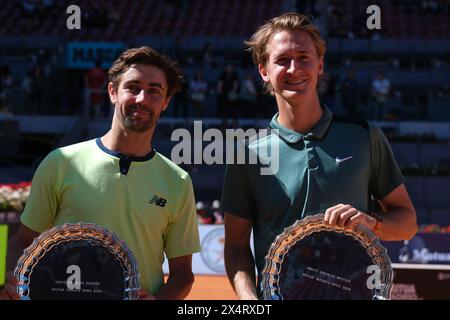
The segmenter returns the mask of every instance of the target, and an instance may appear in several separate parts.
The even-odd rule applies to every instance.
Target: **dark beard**
[[[121,119],[121,121],[123,125],[127,130],[140,133],[149,131],[150,129],[154,127],[154,123],[153,119],[149,119],[148,121],[142,122],[140,121],[138,122],[134,120],[130,117],[126,116],[125,118]]]
[[[140,121],[133,120],[133,118],[132,114],[134,110],[132,110],[138,106],[133,105],[127,110],[127,114],[125,114],[123,118],[119,117],[120,121],[124,127],[126,129],[133,132],[141,133],[146,132],[153,128],[156,125],[157,119],[155,119],[155,116],[154,112],[150,111],[150,116],[148,120],[144,122]]]

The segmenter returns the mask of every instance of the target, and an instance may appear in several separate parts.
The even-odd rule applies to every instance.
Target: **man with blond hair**
[[[317,29],[306,16],[296,13],[288,13],[272,19],[258,29],[247,43],[266,89],[275,97],[278,110],[271,122],[272,133],[266,137],[247,143],[248,152],[267,149],[272,145],[279,145],[279,168],[270,175],[261,175],[258,164],[231,164],[227,166],[221,203],[225,216],[225,262],[227,275],[239,299],[261,299],[261,274],[265,262],[264,258],[277,235],[297,220],[313,214],[324,213],[325,224],[347,228],[360,224],[372,230],[382,240],[399,240],[412,238],[417,230],[415,210],[404,185],[404,179],[382,130],[366,122],[353,122],[333,115],[328,107],[320,104],[317,92],[317,85],[324,71],[324,58],[326,46]],[[378,213],[371,204],[372,196],[382,207]],[[254,257],[251,250],[250,235],[253,228]],[[256,281],[255,264],[260,278]],[[259,163],[268,163],[263,158]]]

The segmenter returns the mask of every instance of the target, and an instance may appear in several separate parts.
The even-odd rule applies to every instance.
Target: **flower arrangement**
[[[423,233],[450,233],[450,225],[448,226],[441,226],[437,224],[428,224],[424,225],[421,225],[419,228],[418,232]]]
[[[31,182],[22,182],[17,184],[0,184],[0,212],[12,212],[21,213],[24,207],[29,195],[31,186]]]

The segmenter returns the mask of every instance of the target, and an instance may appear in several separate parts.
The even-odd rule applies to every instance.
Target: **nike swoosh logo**
[[[342,158],[336,157],[335,160],[336,163],[340,163],[344,162],[353,158],[353,156],[348,156],[350,157]]]

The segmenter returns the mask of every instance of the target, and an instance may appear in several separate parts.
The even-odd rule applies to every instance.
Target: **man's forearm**
[[[13,273],[19,258],[22,254],[26,246],[26,245],[17,240],[15,237],[10,239],[8,246],[6,264],[6,275],[7,277],[5,285],[4,290],[0,290],[0,300],[19,300],[20,298],[17,292],[17,281],[14,276]]]
[[[245,252],[243,250],[231,249],[226,251],[226,257],[225,261],[227,274],[230,282],[238,298],[244,300],[250,300],[257,299],[256,285],[255,264],[251,251]]]
[[[155,295],[156,300],[181,300],[185,298],[189,293],[192,287],[194,281],[194,277],[192,273],[190,274],[184,274],[170,275],[167,281]]]
[[[405,208],[393,208],[381,214],[382,220],[378,222],[379,225],[375,231],[375,233],[381,240],[392,241],[407,240],[413,238],[417,231],[417,225],[415,212],[412,212],[411,209]]]
[[[258,299],[255,285],[256,281],[255,276],[250,274],[244,270],[236,272],[232,281],[234,284],[234,288],[237,295],[240,300],[253,300]]]

